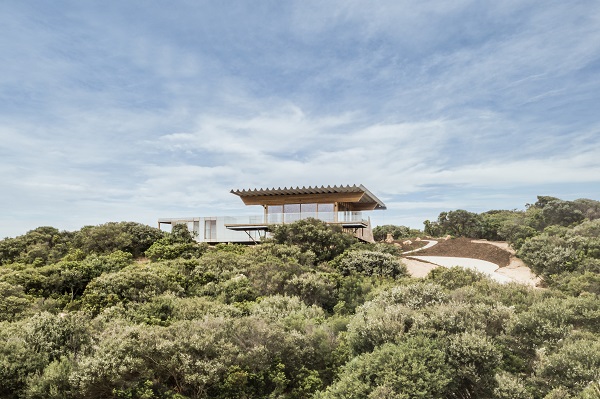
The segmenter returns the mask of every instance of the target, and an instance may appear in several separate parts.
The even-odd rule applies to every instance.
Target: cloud
[[[64,228],[127,218],[152,223],[158,217],[250,212],[228,191],[233,188],[361,183],[386,201],[389,210],[372,216],[377,220],[406,224],[434,217],[445,208],[521,207],[540,191],[555,196],[600,196],[599,174],[600,128],[596,116],[600,90],[600,5],[590,0],[542,5],[532,1],[506,1],[490,4],[467,0],[448,2],[397,1],[278,2],[226,5],[181,1],[167,6],[132,2],[97,5],[63,0],[51,4],[3,3],[0,7],[0,21],[5,29],[0,41],[4,57],[0,67],[0,202],[6,211],[0,220],[0,236],[49,223]]]

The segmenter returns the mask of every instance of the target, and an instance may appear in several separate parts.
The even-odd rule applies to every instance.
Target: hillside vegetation
[[[527,206],[526,211],[508,210],[495,210],[478,214],[462,210],[458,210],[440,213],[437,222],[425,221],[425,234],[436,236],[452,235],[450,236],[506,241],[517,251],[517,255],[549,286],[576,295],[583,291],[600,294],[600,202],[587,199],[580,199],[573,201],[564,201],[554,197],[538,196],[538,201]]]
[[[543,291],[516,284],[498,284],[477,273],[459,268],[436,268],[424,279],[409,278],[394,245],[359,243],[339,230],[315,220],[305,220],[274,229],[272,241],[256,246],[220,245],[213,247],[195,243],[185,226],[175,226],[170,234],[137,223],[108,223],[67,233],[45,226],[0,242],[0,398],[487,398],[600,398],[600,305],[598,283],[600,224],[596,214],[566,212],[573,220],[553,219],[544,209],[552,200],[530,206],[525,212],[499,211],[472,216],[490,222],[484,226],[499,237],[513,225],[518,233],[510,238],[522,257],[551,287]],[[452,212],[427,225],[428,233],[466,235],[469,222],[451,234],[443,220],[454,220]],[[408,230],[400,226],[387,226],[403,235]],[[529,224],[534,218],[544,221],[538,225]]]

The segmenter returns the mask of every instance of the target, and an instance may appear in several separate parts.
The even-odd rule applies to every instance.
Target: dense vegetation
[[[500,285],[479,274],[459,268],[433,270],[425,279],[409,278],[393,245],[357,243],[339,230],[312,219],[275,229],[272,242],[255,246],[219,245],[212,247],[195,243],[183,225],[168,233],[134,223],[110,223],[70,233],[43,227],[0,243],[0,398],[500,398],[600,398],[600,300],[588,282],[573,283],[583,276],[597,276],[598,221],[580,221],[576,227],[548,225],[525,239],[519,250],[532,267],[551,281],[551,289],[539,290],[515,284]],[[540,258],[549,245],[570,250],[555,250],[555,257]],[[569,271],[555,258],[568,253]]]
[[[518,252],[518,256],[524,260],[537,275],[541,276],[546,285],[576,295],[583,291],[600,294],[600,202],[587,199],[580,199],[573,201],[564,201],[554,197],[540,196],[536,202],[523,211],[511,210],[496,210],[478,214],[462,210],[441,212],[436,222],[425,221],[425,234],[436,236],[450,235],[493,240],[507,240]]]

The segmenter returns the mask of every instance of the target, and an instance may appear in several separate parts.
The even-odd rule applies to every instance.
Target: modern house
[[[331,224],[337,224],[363,241],[373,242],[373,235],[369,217],[364,217],[362,212],[374,210],[386,210],[386,205],[362,185],[334,186],[259,189],[241,190],[231,190],[232,193],[240,197],[245,205],[254,205],[263,207],[260,215],[239,217],[231,216],[177,218],[162,218],[158,220],[159,230],[162,225],[187,224],[199,242],[216,243],[256,243],[268,235],[269,226],[288,223],[307,218],[315,218]]]

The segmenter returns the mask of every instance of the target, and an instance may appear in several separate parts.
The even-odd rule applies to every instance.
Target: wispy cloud
[[[180,1],[167,6],[134,2],[97,5],[65,0],[51,3],[4,2],[0,7],[2,61],[0,67],[0,203],[5,211],[0,219],[0,236],[19,234],[44,223],[74,230],[84,224],[130,219],[152,224],[158,217],[247,212],[229,189],[251,187],[363,183],[388,203],[388,211],[373,215],[375,221],[420,226],[422,221],[450,208],[482,209],[521,207],[539,193],[568,197],[600,197],[600,127],[596,116],[600,90],[600,5],[591,0],[568,2],[503,1],[491,5],[475,1],[341,1],[325,3],[314,1],[243,3],[224,5]]]

